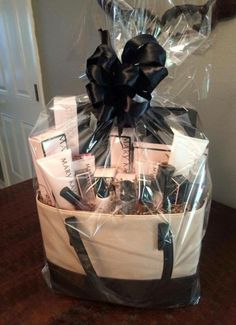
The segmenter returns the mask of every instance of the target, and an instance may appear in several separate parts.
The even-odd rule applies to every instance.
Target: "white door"
[[[6,186],[20,182],[32,177],[32,170],[27,138],[44,104],[41,77],[39,61],[35,36],[31,2],[30,0],[0,0],[0,187]]]

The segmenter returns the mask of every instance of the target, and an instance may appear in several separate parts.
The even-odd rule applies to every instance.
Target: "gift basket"
[[[45,251],[46,263],[43,273],[48,285],[56,292],[87,299],[137,307],[173,307],[197,304],[200,296],[199,273],[199,262],[202,240],[205,232],[211,199],[211,181],[208,168],[208,140],[200,129],[197,111],[192,108],[181,107],[158,95],[158,84],[168,76],[168,69],[180,64],[207,39],[210,33],[212,1],[200,6],[189,5],[173,6],[160,17],[154,11],[154,4],[148,9],[149,1],[92,1],[88,2],[88,11],[93,6],[104,9],[107,30],[99,29],[100,43],[93,53],[88,53],[86,69],[87,82],[86,93],[75,96],[55,97],[41,114],[29,138],[29,142],[37,177],[37,205]]]

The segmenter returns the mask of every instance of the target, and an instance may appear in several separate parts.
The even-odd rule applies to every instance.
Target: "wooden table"
[[[213,203],[208,230],[203,245],[201,268],[202,298],[200,305],[177,310],[142,310],[89,302],[63,296],[56,295],[49,290],[41,275],[41,270],[44,264],[43,249],[36,209],[32,181],[28,181],[0,191],[0,321],[0,325],[88,325],[105,324],[117,325],[236,325],[236,211],[217,203]]]

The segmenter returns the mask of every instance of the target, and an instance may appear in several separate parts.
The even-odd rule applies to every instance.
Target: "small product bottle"
[[[120,187],[120,193],[121,209],[122,213],[126,214],[127,215],[131,215],[136,213],[136,205],[137,201],[136,196],[136,189],[135,182],[130,180],[121,180]]]
[[[147,175],[140,175],[139,184],[139,201],[140,209],[139,209],[141,214],[153,214],[156,209],[155,204],[153,182],[153,176]]]
[[[100,213],[111,213],[113,209],[113,203],[111,197],[111,190],[110,186],[106,181],[106,179],[102,177],[103,178],[98,178],[96,181],[96,186],[95,184],[96,190],[96,211]]]

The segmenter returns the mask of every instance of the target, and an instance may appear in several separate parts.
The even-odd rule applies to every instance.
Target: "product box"
[[[38,159],[55,154],[62,151],[67,150],[67,142],[66,135],[59,130],[51,129],[44,133],[29,138],[29,143],[32,154],[32,157],[38,181],[39,191],[43,201],[46,203],[55,206],[55,201],[51,193],[52,193],[50,187],[44,177],[41,171],[38,166],[37,161]]]
[[[54,113],[54,117],[55,127],[57,129],[63,130],[66,135],[68,147],[72,150],[72,155],[75,156],[79,154],[79,142],[78,127],[77,108],[76,97],[73,96],[69,97],[54,97],[54,105],[52,109]]]
[[[111,162],[111,167],[116,168],[117,172],[124,173],[129,173],[132,171],[133,165],[133,142],[135,138],[135,133],[133,129],[131,128],[124,128],[121,136],[119,138],[118,132],[118,128],[114,127],[111,131],[110,136],[110,140]]]
[[[205,154],[207,154],[208,150],[209,140],[207,139],[203,139],[195,138],[187,136],[178,130],[173,128],[172,129],[174,134],[174,138],[172,146],[173,149],[170,156],[170,162],[176,169],[176,175],[182,175],[188,177],[190,172],[194,167],[197,161]]]
[[[149,175],[152,174],[157,174],[159,164],[164,163],[168,163],[171,152],[171,146],[162,144],[151,143],[145,142],[134,142],[133,144],[134,156],[134,166],[136,173]]]

